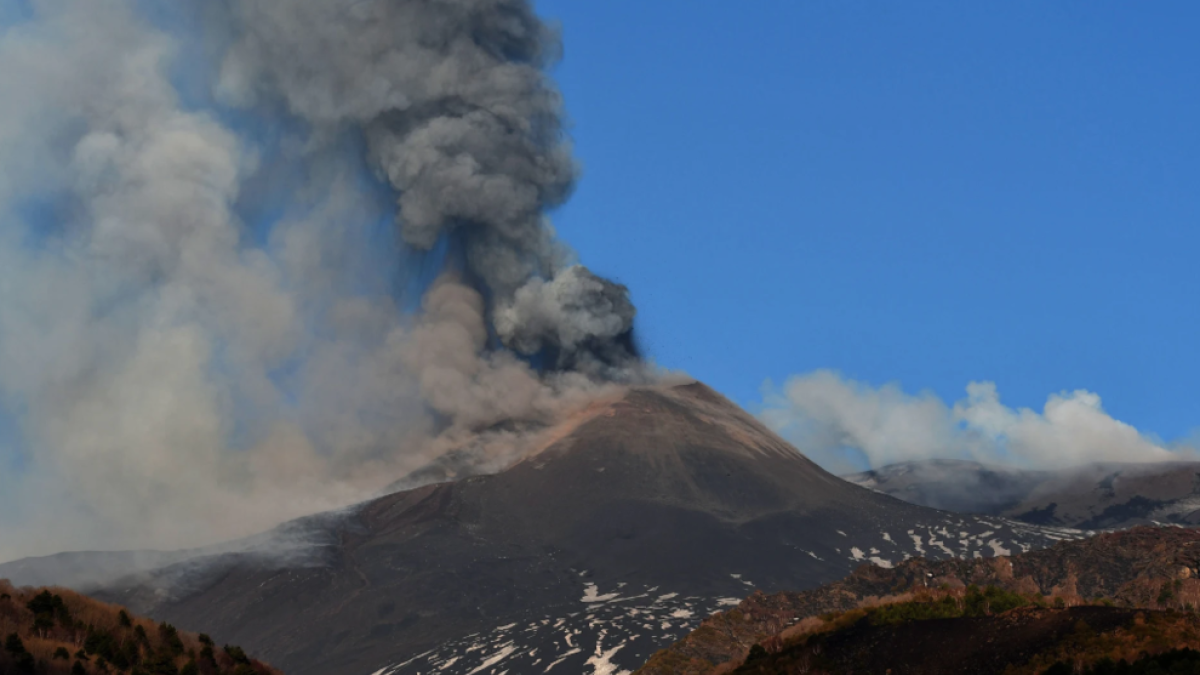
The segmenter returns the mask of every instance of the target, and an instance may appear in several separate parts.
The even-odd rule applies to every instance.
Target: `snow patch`
[[[619,594],[615,592],[602,595],[598,595],[598,588],[596,584],[587,584],[585,587],[585,593],[580,602],[591,603],[605,602],[617,598]]]
[[[992,539],[987,542],[992,549],[994,556],[1010,556],[1013,552],[1009,549],[1003,547],[999,541],[995,539]]]
[[[603,633],[598,641],[594,655],[588,659],[586,663],[594,668],[592,675],[630,675],[631,671],[625,670],[618,670],[618,666],[611,662],[612,657],[625,646],[623,643],[619,643],[610,650],[604,651],[602,646],[603,640]]]
[[[500,651],[483,661],[481,665],[465,675],[474,675],[479,672],[497,664],[502,661],[516,651],[516,648],[511,642],[503,647]]]
[[[914,543],[915,551],[918,555],[925,555],[925,550],[923,546],[923,541],[921,536],[910,531],[909,534]]]
[[[549,671],[572,655],[580,653],[582,650],[578,648],[574,648],[565,653],[558,659],[550,664],[542,673],[548,673]]]

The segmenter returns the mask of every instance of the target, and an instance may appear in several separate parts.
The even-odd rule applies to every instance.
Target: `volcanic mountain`
[[[262,543],[203,553],[91,589],[101,597],[187,629],[203,630],[221,641],[240,644],[293,674],[580,672],[614,673],[639,666],[650,654],[686,633],[708,615],[754,590],[806,589],[841,577],[867,560],[886,567],[909,557],[989,556],[1042,547],[1082,533],[935,511],[853,485],[825,472],[738,407],[699,384],[632,388],[612,399],[600,401],[548,431],[541,448],[500,473],[435,484],[391,494],[343,511],[288,524],[275,534],[291,542],[287,555],[274,554]],[[0,576],[39,567],[26,561],[25,567],[0,566]],[[293,542],[306,542],[301,556]]]
[[[1190,526],[1200,523],[1200,462],[1119,463],[1095,463],[1062,469],[1035,471],[988,465],[970,461],[935,459],[894,464],[872,471],[844,476],[846,480],[916,504],[960,512],[1003,516],[1031,523],[1086,529],[1110,529],[1157,523],[1170,523]]]

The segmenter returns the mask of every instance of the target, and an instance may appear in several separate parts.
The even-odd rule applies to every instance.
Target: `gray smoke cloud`
[[[193,546],[253,533],[289,518],[352,503],[451,451],[472,470],[493,470],[519,458],[540,427],[629,382],[650,376],[625,346],[634,312],[625,289],[576,266],[544,215],[568,195],[577,170],[562,135],[561,100],[543,70],[557,52],[557,40],[524,2],[501,0],[320,0],[148,3],[129,0],[32,0],[30,17],[0,28],[0,532],[0,560],[61,550]],[[394,280],[412,272],[375,224],[393,216],[407,246],[425,251],[447,236],[461,255],[425,294],[420,312],[407,312]],[[562,369],[542,374],[519,357],[554,348]]]
[[[544,74],[545,65],[560,52],[557,36],[538,20],[526,0],[483,0],[417,1],[245,0],[232,6],[235,40],[221,65],[219,91],[231,103],[246,106],[274,98],[325,135],[348,126],[364,129],[374,167],[399,193],[397,221],[406,242],[427,250],[449,233],[462,238],[468,271],[482,281],[502,317],[494,326],[506,346],[532,355],[551,343],[568,358],[592,339],[606,345],[631,329],[634,311],[624,288],[567,263],[571,255],[555,242],[544,213],[568,197],[578,171],[562,133],[562,99]]]

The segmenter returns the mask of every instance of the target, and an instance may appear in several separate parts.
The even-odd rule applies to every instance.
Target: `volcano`
[[[846,482],[824,471],[745,412],[702,384],[638,387],[594,404],[549,430],[540,449],[500,473],[429,485],[390,494],[342,512],[290,523],[271,536],[306,542],[285,556],[259,545],[203,552],[90,589],[96,595],[189,630],[204,630],[219,641],[241,645],[291,673],[349,674],[552,672],[616,673],[637,668],[650,654],[686,634],[704,617],[754,591],[809,588],[841,577],[867,561],[885,567],[909,557],[991,556],[1039,548],[1082,533],[984,517],[953,514],[911,504]],[[0,566],[0,576],[40,567],[26,560],[21,566]]]

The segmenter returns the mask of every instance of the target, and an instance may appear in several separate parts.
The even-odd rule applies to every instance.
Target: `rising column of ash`
[[[249,106],[268,96],[283,100],[288,110],[324,134],[348,126],[363,130],[372,166],[397,191],[397,223],[407,244],[427,251],[447,235],[461,243],[465,265],[462,277],[486,298],[490,327],[504,347],[526,355],[547,355],[550,367],[615,378],[637,358],[629,338],[635,313],[625,288],[570,262],[571,254],[555,240],[544,213],[568,197],[578,172],[563,133],[561,98],[544,71],[560,50],[556,34],[540,21],[526,0],[379,0],[362,2],[250,0],[234,4],[235,40],[223,62],[219,86],[228,101]]]

